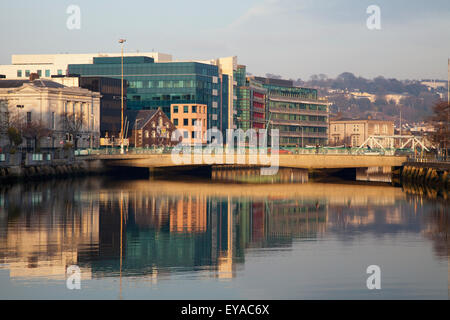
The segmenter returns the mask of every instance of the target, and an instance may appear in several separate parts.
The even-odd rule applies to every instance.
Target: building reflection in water
[[[384,182],[388,183],[392,182],[392,172],[391,167],[369,167],[367,168],[357,168],[356,171],[356,180],[359,181],[382,182]]]
[[[415,205],[415,201],[424,201],[420,197],[413,199],[399,188],[376,186],[317,184],[298,184],[248,185],[154,181],[102,182],[99,178],[20,185],[0,190],[0,265],[10,271],[10,277],[16,279],[41,277],[64,279],[67,266],[75,264],[82,268],[83,279],[122,276],[140,276],[155,281],[177,272],[195,271],[208,277],[233,278],[245,262],[245,256],[250,248],[269,248],[283,250],[291,248],[294,241],[305,239],[314,241],[328,234],[335,234],[343,241],[348,241],[346,231],[359,230],[376,234],[403,232],[420,232],[434,241],[437,255],[448,260],[448,215],[443,213],[447,203],[431,207]]]

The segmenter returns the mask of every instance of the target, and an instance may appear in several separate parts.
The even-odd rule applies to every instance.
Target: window
[[[30,70],[25,70],[25,76],[28,77],[30,76]]]
[[[37,73],[40,78],[42,75],[42,70],[37,70]]]
[[[58,75],[62,75],[63,73],[61,69],[58,69],[57,72]]]
[[[17,70],[17,77],[22,77],[22,70]]]
[[[174,106],[173,109],[173,113],[178,113],[178,106]]]
[[[188,106],[184,106],[184,110],[183,111],[184,113],[188,113],[189,111],[189,107]]]
[[[185,138],[189,138],[188,137],[189,132],[188,131],[184,131],[183,133],[183,137]]]
[[[145,138],[149,138],[149,132],[147,129],[145,132]]]
[[[159,117],[159,126],[162,127],[163,125],[163,121],[162,117]]]
[[[196,106],[192,106],[192,113],[197,113],[197,107]]]
[[[375,125],[374,126],[374,133],[377,134],[379,133],[379,125],[377,124]]]
[[[191,134],[192,139],[195,139],[195,131],[192,131]]]
[[[196,125],[196,119],[192,119],[191,121],[191,125],[194,126]]]
[[[31,123],[32,119],[32,117],[31,112],[27,112],[27,123]]]
[[[155,128],[156,126],[156,124],[153,120],[152,125],[152,127]]]
[[[188,125],[188,120],[190,119],[183,119],[183,125],[186,126]]]
[[[50,77],[51,76],[50,72],[51,71],[47,69],[46,71],[45,69],[45,77]]]
[[[152,138],[155,138],[156,136],[156,131],[152,131]]]
[[[54,130],[55,128],[55,112],[52,112],[51,117],[51,129]]]
[[[173,122],[175,126],[178,126],[178,119],[174,119],[174,122]]]

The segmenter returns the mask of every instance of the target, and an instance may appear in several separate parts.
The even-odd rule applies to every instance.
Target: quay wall
[[[450,163],[446,162],[406,162],[403,166],[401,172],[401,177],[403,182],[409,183],[425,185],[441,188],[446,188],[447,190],[450,186]]]

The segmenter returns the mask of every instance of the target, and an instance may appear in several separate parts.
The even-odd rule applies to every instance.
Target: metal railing
[[[398,149],[364,148],[359,148],[355,147],[351,148],[339,147],[317,147],[312,146],[308,147],[281,147],[277,150],[273,149],[270,147],[264,148],[268,153],[289,154],[309,154],[332,155],[352,155],[383,156],[404,156],[404,154],[398,153]],[[146,155],[169,154],[173,151],[173,147],[165,147],[163,148],[129,148],[125,150],[124,155]],[[75,151],[75,156],[79,157],[86,156],[119,155],[121,155],[120,148],[103,148],[101,149],[87,149]],[[190,149],[191,153],[194,154],[204,151],[207,146],[200,146],[194,147],[190,146],[183,149],[183,153]],[[235,147],[232,151],[236,153],[243,150],[247,153],[256,149],[257,152],[261,152],[261,148],[256,148],[245,146],[239,148]],[[224,147],[222,152],[225,153],[230,149]]]

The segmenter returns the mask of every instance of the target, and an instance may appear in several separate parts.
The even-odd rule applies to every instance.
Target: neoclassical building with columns
[[[9,143],[6,133],[8,119],[14,119],[21,127],[31,123],[38,124],[48,130],[49,134],[39,139],[39,147],[44,148],[61,148],[67,143],[73,143],[76,139],[78,148],[94,148],[99,146],[100,130],[100,93],[77,87],[67,87],[53,81],[38,79],[36,80],[0,80],[0,115],[1,119],[0,138],[0,147],[3,147]],[[67,122],[73,119],[82,115],[82,120],[78,119],[77,130],[68,129]],[[24,139],[23,147],[32,147],[30,139]],[[73,136],[75,131],[76,137]]]

